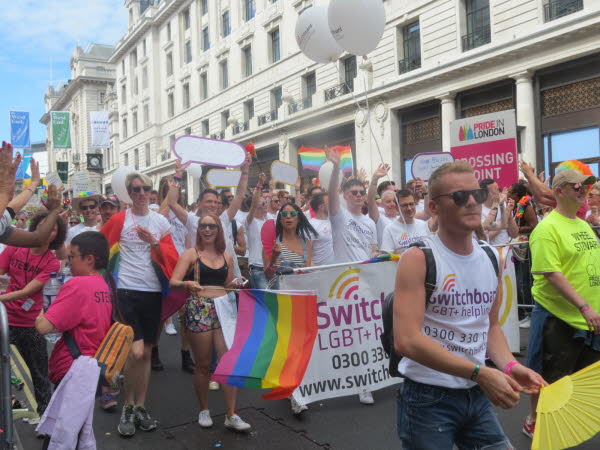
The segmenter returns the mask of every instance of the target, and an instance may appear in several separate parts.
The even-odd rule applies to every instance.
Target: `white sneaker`
[[[220,385],[219,383],[214,381],[210,381],[209,384],[209,390],[214,391],[216,391],[220,389]]]
[[[367,405],[371,405],[374,404],[374,400],[373,396],[371,392],[363,392],[359,393],[359,399],[360,403]]]
[[[206,428],[211,427],[213,426],[213,422],[210,416],[210,414],[209,410],[204,410],[199,413],[199,415],[198,422],[201,427]]]
[[[169,318],[165,324],[165,333],[168,335],[176,335],[177,333],[177,331],[173,324],[171,319]]]
[[[298,415],[307,410],[308,408],[306,404],[298,402],[293,396],[290,397],[291,409],[293,413],[293,414]]]
[[[251,425],[245,422],[236,414],[235,414],[230,417],[225,416],[224,427],[237,431],[246,431],[250,429]]]
[[[530,317],[528,317],[520,321],[519,328],[524,329],[529,329],[531,320]]]

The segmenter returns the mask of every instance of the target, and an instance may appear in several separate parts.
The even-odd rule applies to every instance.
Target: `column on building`
[[[451,93],[447,93],[437,98],[441,101],[441,119],[442,141],[442,147],[443,151],[448,152],[451,150],[451,146],[450,123],[456,119],[456,114],[455,95]]]
[[[535,121],[534,98],[534,91],[531,73],[525,71],[511,76],[516,82],[516,116],[517,126],[520,130],[519,134],[521,149],[521,158],[535,166],[536,164],[536,140]]]

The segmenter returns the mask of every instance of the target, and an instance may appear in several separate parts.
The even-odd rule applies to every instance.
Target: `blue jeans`
[[[263,267],[251,265],[250,268],[250,280],[252,289],[259,289],[263,290],[267,288],[267,280],[264,271]]]
[[[452,389],[419,383],[405,378],[403,385],[398,389],[397,412],[397,432],[404,450],[452,450],[454,444],[460,450],[504,450],[513,448],[501,428],[496,415],[490,402],[478,386],[468,389]]]

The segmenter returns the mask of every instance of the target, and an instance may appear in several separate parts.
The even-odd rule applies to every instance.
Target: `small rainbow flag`
[[[302,381],[311,356],[318,329],[317,324],[317,295],[311,291],[294,292],[254,290],[242,290],[239,297],[238,318],[232,347],[222,357],[211,379],[218,382],[234,386],[258,389],[273,388],[270,392],[263,395],[264,399],[281,399],[289,397]]]
[[[303,169],[318,172],[320,168],[326,160],[325,152],[324,149],[311,147],[305,147],[303,146],[298,149],[298,153],[300,157]],[[353,160],[350,146],[332,146],[331,148],[337,150],[341,157],[340,167],[344,175],[347,176],[351,175],[353,170]]]

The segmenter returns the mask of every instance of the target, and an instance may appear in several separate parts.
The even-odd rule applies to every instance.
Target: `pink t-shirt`
[[[52,272],[58,273],[60,269],[60,263],[51,250],[38,255],[31,253],[30,249],[20,248],[8,246],[0,255],[0,268],[11,277],[6,293],[17,291],[22,289],[34,279],[43,283],[47,282]],[[4,303],[7,310],[9,325],[20,327],[34,327],[36,319],[43,307],[43,287],[40,290],[29,297]]]
[[[72,278],[64,284],[55,300],[48,309],[45,316],[55,327],[60,332],[69,331],[78,345],[82,355],[93,357],[110,327],[112,323],[112,307],[110,289],[101,275],[91,275]],[[49,360],[49,380],[56,385],[65,375],[71,366],[73,359],[62,337],[55,346]]]

